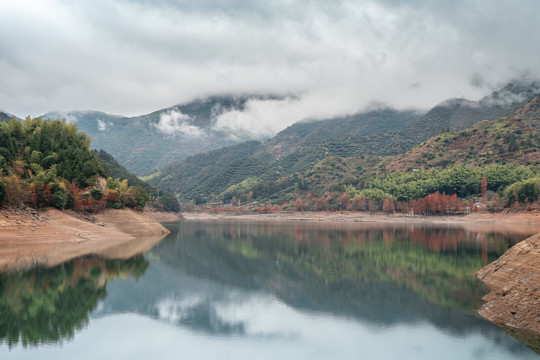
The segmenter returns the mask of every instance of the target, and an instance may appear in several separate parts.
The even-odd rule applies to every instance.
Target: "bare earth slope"
[[[0,214],[0,271],[22,269],[38,263],[50,266],[87,254],[95,254],[111,258],[127,258],[146,251],[169,232],[162,225],[143,214],[130,210],[107,210],[95,216],[97,221],[88,221],[74,213],[64,212],[54,209],[50,209],[38,213],[26,210],[1,209]]]

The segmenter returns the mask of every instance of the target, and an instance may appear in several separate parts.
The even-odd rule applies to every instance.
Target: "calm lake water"
[[[374,225],[285,223],[226,223],[182,222],[168,227],[173,232],[146,254],[129,260],[107,260],[91,257],[71,261],[51,269],[37,268],[26,273],[0,274],[0,359],[401,359],[538,359],[537,354],[499,328],[480,318],[476,313],[486,289],[474,278],[474,272],[495,259],[525,236],[508,233],[487,233],[455,228],[412,225]]]

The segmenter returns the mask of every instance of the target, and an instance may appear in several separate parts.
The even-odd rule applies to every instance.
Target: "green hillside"
[[[127,180],[128,186],[137,186],[145,190],[148,194],[151,200],[149,205],[157,210],[161,211],[178,212],[180,209],[178,201],[174,195],[157,187],[155,187],[137,177],[128,171],[122,166],[109,154],[105,150],[101,150],[96,153],[101,163],[105,165],[107,176],[112,179],[118,179],[121,181]]]
[[[90,138],[82,132],[78,131],[76,125],[58,120],[27,119],[23,122],[13,118],[8,122],[0,122],[0,205],[7,204],[14,206],[26,205],[39,208],[43,207],[70,208],[78,210],[96,210],[107,207],[121,208],[125,206],[142,209],[149,199],[147,193],[139,186],[129,187],[126,183],[114,182],[106,183],[105,178],[107,174],[106,166],[99,160],[95,152],[89,148]]]
[[[247,100],[253,97],[212,97],[164,109],[145,115],[134,117],[124,117],[93,111],[82,112],[78,111],[63,113],[54,112],[46,114],[43,118],[63,118],[69,121],[75,122],[80,129],[92,137],[92,148],[105,150],[116,158],[118,162],[131,172],[137,175],[147,174],[164,167],[170,163],[183,159],[191,155],[208,151],[247,140],[238,134],[231,134],[214,128],[216,114],[233,109],[243,110]]]
[[[363,175],[351,171],[358,163],[365,172],[373,171],[398,170],[428,166],[430,158],[437,159],[442,166],[452,163],[451,156],[452,152],[440,150],[445,159],[424,151],[420,162],[415,158],[407,163],[406,167],[394,165],[394,158],[387,158],[384,162],[381,156],[418,153],[417,148],[408,152],[420,143],[449,130],[466,128],[484,120],[479,127],[486,126],[495,118],[513,111],[524,103],[522,98],[536,89],[535,84],[517,85],[512,84],[476,102],[462,99],[452,99],[438,105],[425,114],[414,111],[398,111],[390,109],[380,109],[346,117],[314,122],[305,122],[293,124],[265,143],[245,143],[194,156],[173,163],[166,167],[151,180],[152,184],[178,194],[182,200],[209,201],[229,201],[233,194],[245,199],[249,190],[265,201],[286,202],[301,194],[297,188],[298,182],[317,193],[331,189],[344,189],[343,185],[335,185],[347,178]],[[237,162],[249,158],[263,162],[242,172]],[[489,164],[486,159],[473,156],[468,146],[464,156],[475,157],[475,161],[470,165]],[[331,175],[326,173],[327,164],[339,169],[343,163],[352,165]],[[524,164],[534,163],[534,154],[524,156],[521,152],[518,156]],[[216,182],[215,177],[220,176],[222,169],[229,167],[226,180]],[[480,140],[471,135],[467,135],[477,146],[487,139]],[[249,178],[252,190],[238,184]],[[529,128],[522,128],[519,124],[509,128],[520,127],[522,135],[530,133]],[[239,186],[225,193],[223,187],[235,185],[235,179]],[[462,151],[463,141],[456,141],[456,149]],[[528,152],[532,152],[535,142],[530,143]],[[474,134],[479,132],[473,128],[469,133]],[[505,155],[512,162],[514,157]],[[448,135],[440,135],[442,140]],[[401,155],[400,159],[410,155]]]
[[[12,117],[12,116],[4,112],[0,111],[0,122],[8,122]]]
[[[414,168],[444,167],[457,163],[475,166],[497,163],[503,164],[508,163],[517,163],[527,165],[540,165],[540,96],[535,96],[518,109],[511,115],[503,117],[494,121],[483,121],[463,131],[441,134],[430,139],[405,154],[396,157],[385,162],[385,168],[389,171],[402,170]]]
[[[349,152],[377,154],[380,150],[363,141],[373,135],[391,133],[404,128],[418,121],[423,114],[416,111],[399,111],[387,108],[353,115],[346,117],[314,122],[305,122],[293,124],[265,143],[265,147],[276,159],[298,150],[320,146],[335,147],[337,143],[349,148]]]
[[[180,193],[186,193],[197,187],[208,178],[212,177],[220,170],[240,160],[250,158],[262,153],[264,150],[261,143],[257,141],[250,141],[205,153],[194,155],[180,161],[175,162],[166,167],[150,180],[151,184],[158,186],[169,191]]]

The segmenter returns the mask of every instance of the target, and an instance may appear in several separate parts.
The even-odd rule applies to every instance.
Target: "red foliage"
[[[437,192],[426,196],[426,197],[416,200],[411,200],[409,206],[410,209],[419,214],[428,214],[432,215],[437,214],[454,214],[463,212],[463,203],[459,199],[456,194],[451,195],[441,194],[437,190]]]
[[[295,211],[303,211],[304,206],[303,202],[301,198],[297,198],[294,204],[294,207]]]
[[[394,213],[395,210],[394,201],[390,199],[386,198],[384,201],[383,206],[383,212],[390,214]]]

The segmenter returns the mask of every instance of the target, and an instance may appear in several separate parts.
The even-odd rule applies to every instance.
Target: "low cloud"
[[[113,126],[113,124],[104,120],[100,119],[97,119],[97,126],[99,131],[106,131],[109,127]]]
[[[196,138],[204,136],[206,133],[204,130],[194,125],[190,124],[193,118],[177,110],[171,110],[166,112],[161,113],[159,121],[156,125],[157,129],[163,133],[174,136],[177,135],[182,135],[187,137]]]
[[[450,2],[377,0],[304,1],[300,0],[255,2],[204,0],[160,1],[123,0],[111,2],[52,0],[29,0],[0,2],[0,107],[19,116],[38,115],[54,109],[91,109],[131,116],[143,114],[206,96],[220,94],[295,95],[284,100],[253,100],[244,111],[216,112],[216,128],[251,132],[260,136],[271,134],[296,121],[340,116],[363,109],[374,102],[381,102],[397,108],[429,108],[447,98],[480,99],[497,87],[525,73],[539,77],[540,47],[535,46],[540,28],[540,3],[536,0],[522,0],[518,7],[514,3],[495,0],[479,0]],[[171,118],[160,125],[163,132],[201,136],[201,130],[181,118]]]

